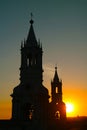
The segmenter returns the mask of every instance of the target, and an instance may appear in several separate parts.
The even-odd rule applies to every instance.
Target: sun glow
[[[67,102],[66,105],[66,112],[68,113],[72,113],[74,110],[74,105],[71,103]]]

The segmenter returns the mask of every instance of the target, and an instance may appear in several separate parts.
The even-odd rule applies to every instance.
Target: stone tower
[[[51,119],[55,120],[56,119],[61,120],[65,120],[66,118],[66,108],[65,104],[62,100],[62,81],[59,79],[57,71],[57,67],[55,67],[55,72],[53,80],[51,82],[51,94],[52,100],[50,104],[51,110],[51,114],[50,112]]]
[[[21,58],[20,75],[20,84],[16,87],[13,89],[13,93],[11,94],[12,100],[12,118],[13,120],[17,120],[32,121],[33,126],[36,127],[41,125],[42,128],[46,126],[47,121],[48,117],[48,110],[49,100],[48,90],[44,87],[42,83],[43,79],[43,75],[42,60],[42,53],[43,55],[42,47],[40,41],[38,43],[34,32],[33,25],[34,21],[32,20],[32,16],[30,22],[30,27],[28,35],[26,40],[23,40],[25,41],[21,43]]]

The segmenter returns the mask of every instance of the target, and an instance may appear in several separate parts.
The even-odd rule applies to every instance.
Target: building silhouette
[[[20,84],[16,87],[14,89],[12,95],[11,93],[12,101],[12,119],[15,120],[32,120],[33,124],[36,125],[41,124],[42,128],[45,126],[43,125],[47,123],[48,116],[48,113],[49,97],[47,88],[44,87],[42,83],[43,79],[42,72],[43,74],[42,61],[42,56],[43,52],[42,50],[41,43],[36,41],[38,40],[36,39],[33,27],[33,22],[34,22],[31,18],[30,23],[30,29],[28,35],[27,40],[24,41],[21,45],[21,59],[20,76]]]
[[[49,100],[50,97],[48,93],[48,89],[43,85],[43,75],[42,58],[43,52],[42,47],[40,41],[37,41],[34,31],[33,25],[34,21],[33,22],[32,16],[30,22],[30,27],[27,39],[21,42],[21,57],[20,76],[20,82],[18,86],[14,87],[13,92],[11,95],[12,99],[12,115],[11,122],[23,122],[27,122],[27,124],[25,123],[23,129],[27,129],[34,130],[34,129],[41,130],[47,130],[52,123],[56,121],[64,121],[66,118],[66,109],[65,104],[62,100],[62,81],[59,79],[57,71],[57,67],[55,67],[55,72],[53,80],[51,82],[51,95],[52,99],[50,103]]]
[[[59,79],[57,71],[57,67],[55,67],[55,72],[53,80],[51,82],[51,94],[52,100],[50,104],[50,115],[53,123],[53,119],[55,122],[55,120],[59,120],[64,121],[66,118],[66,106],[64,102],[62,100],[62,80]]]

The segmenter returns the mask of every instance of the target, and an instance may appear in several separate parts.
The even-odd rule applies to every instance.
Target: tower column
[[[57,67],[55,67],[55,72],[53,80],[51,82],[51,90],[52,100],[50,104],[51,111],[52,115],[50,114],[54,120],[56,119],[61,120],[66,118],[66,108],[65,104],[62,100],[62,81],[59,79],[57,71]]]

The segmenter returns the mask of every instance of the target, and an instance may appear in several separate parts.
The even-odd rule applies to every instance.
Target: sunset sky
[[[55,65],[57,65],[59,78],[62,79],[63,85],[63,100],[70,103],[74,104],[74,111],[67,116],[87,116],[87,0],[0,0],[0,119],[4,119],[11,118],[11,99],[10,95],[13,90],[13,88],[19,84],[19,78],[20,70],[19,72],[20,64],[20,49],[21,41],[27,38],[28,31],[30,26],[29,22],[30,18],[30,13],[33,13],[34,24],[34,28],[37,40],[40,38],[43,48],[44,53],[43,54],[43,66],[44,72],[43,77],[44,81],[43,83],[49,90],[50,95],[50,87],[51,87],[50,83],[53,78],[55,69]]]

